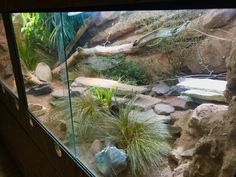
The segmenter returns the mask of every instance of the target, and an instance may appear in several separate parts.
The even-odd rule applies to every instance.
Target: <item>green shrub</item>
[[[136,85],[142,85],[149,84],[151,80],[151,78],[149,74],[139,65],[131,61],[125,61],[125,59],[124,55],[117,55],[117,56],[110,58],[113,59],[119,60],[119,63],[112,68],[102,71],[102,74],[107,77],[116,80],[120,80],[126,83]]]

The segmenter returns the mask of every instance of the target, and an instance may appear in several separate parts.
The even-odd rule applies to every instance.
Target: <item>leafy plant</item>
[[[112,99],[115,95],[116,91],[117,90],[113,88],[107,89],[106,89],[99,87],[96,87],[92,88],[93,95],[94,94],[97,98],[100,104],[103,108],[111,108]]]
[[[46,53],[50,53],[56,49],[58,49],[59,60],[62,62],[64,59],[64,49],[70,42],[74,40],[77,30],[82,26],[84,22],[84,18],[89,18],[93,14],[83,14],[75,16],[68,16],[67,13],[20,13],[23,22],[23,26],[21,30],[25,37],[25,44],[20,46],[19,50],[21,57],[24,61],[29,69],[34,69],[35,65],[42,59],[36,55],[35,49],[39,48],[44,49]]]
[[[149,84],[151,80],[149,74],[139,65],[131,61],[125,61],[125,59],[124,55],[118,55],[116,56],[115,56],[118,61],[119,59],[119,63],[112,68],[102,71],[102,74],[107,77],[112,79],[119,80],[123,81],[123,82],[135,85],[140,85]],[[111,58],[114,59],[114,58],[115,57]]]
[[[169,139],[169,134],[165,124],[157,121],[158,120],[152,121],[151,119],[143,120],[139,120],[131,115],[132,102],[125,107],[120,109],[118,117],[110,115],[107,116],[106,123],[112,128],[107,133],[111,141],[115,143],[118,147],[125,150],[128,155],[130,163],[130,169],[132,173],[132,176],[136,176],[145,175],[149,174],[150,170],[157,171],[164,165],[164,157],[168,155],[170,148],[169,144],[167,142],[168,137]]]
[[[46,24],[44,20],[47,19],[49,22],[50,18],[50,13],[21,13],[21,14],[23,21],[23,26],[21,30],[24,34],[28,43],[29,43],[34,46],[38,44],[49,44],[49,40],[50,30],[47,29],[47,22]]]

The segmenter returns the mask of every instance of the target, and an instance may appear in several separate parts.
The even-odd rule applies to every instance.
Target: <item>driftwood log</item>
[[[187,26],[188,22],[183,23],[180,27],[174,28],[163,28],[155,30],[148,34],[143,36],[139,39],[133,42],[126,44],[119,45],[115,46],[107,46],[109,47],[102,46],[98,46],[91,48],[84,48],[78,47],[77,49],[66,61],[67,66],[70,66],[79,60],[80,56],[89,56],[93,55],[106,56],[111,56],[123,53],[124,54],[130,54],[138,52],[143,47],[156,40],[157,39],[161,39],[175,36],[180,32]],[[63,68],[65,68],[65,63],[62,63],[62,64],[55,68],[52,72],[54,76],[58,76]]]

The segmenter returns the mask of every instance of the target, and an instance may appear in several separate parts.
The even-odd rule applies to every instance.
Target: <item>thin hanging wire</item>
[[[61,56],[63,55],[65,65],[65,69],[66,73],[65,72],[67,86],[69,103],[70,117],[71,121],[72,135],[72,140],[74,152],[74,156],[77,157],[76,144],[75,133],[73,117],[72,108],[71,97],[69,81],[68,68],[66,60],[66,55],[65,50],[66,50],[64,34],[63,17],[61,12],[60,14],[61,28],[61,32],[60,34],[62,38],[63,50],[62,49],[63,53]]]

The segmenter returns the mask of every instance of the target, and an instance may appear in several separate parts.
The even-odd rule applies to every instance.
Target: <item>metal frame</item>
[[[31,151],[40,153],[40,157],[42,156],[45,161],[44,163],[50,166],[52,168],[44,168],[40,173],[42,177],[79,177],[94,176],[82,163],[73,157],[68,150],[58,139],[54,137],[52,133],[41,124],[28,110],[27,101],[23,81],[18,52],[11,20],[10,12],[37,11],[69,11],[77,10],[84,11],[107,10],[129,10],[133,9],[138,10],[147,10],[180,9],[203,8],[231,8],[236,7],[233,2],[226,0],[222,1],[218,0],[213,1],[209,0],[198,1],[180,0],[128,0],[124,1],[118,0],[114,0],[108,3],[107,0],[88,0],[82,2],[78,0],[53,0],[49,1],[45,0],[35,1],[32,4],[32,0],[23,0],[20,2],[15,2],[15,0],[3,0],[0,6],[0,11],[2,14],[7,38],[11,61],[13,66],[14,73],[18,92],[18,98],[0,80],[0,109],[4,107],[4,112],[9,114],[9,122],[14,122],[15,127],[23,132],[22,137],[17,137],[14,133],[16,132],[7,132],[11,135],[8,137],[23,138],[29,138],[29,143],[22,144],[20,148],[27,148],[32,149],[33,147],[37,149],[37,151]],[[17,147],[12,146],[18,141],[12,139],[8,141],[8,145],[11,146],[12,152],[16,151]],[[59,146],[62,153],[61,157],[58,156],[55,151],[55,145]],[[20,165],[23,169],[25,175],[30,174],[30,170],[25,167],[22,164]],[[0,116],[0,124],[4,123],[8,124],[7,120],[4,119],[5,117]],[[37,160],[38,154],[33,154],[33,159]],[[31,167],[37,171],[39,168],[34,167],[33,162]],[[16,158],[16,160],[22,161],[22,159]],[[7,142],[6,134],[4,136]]]

